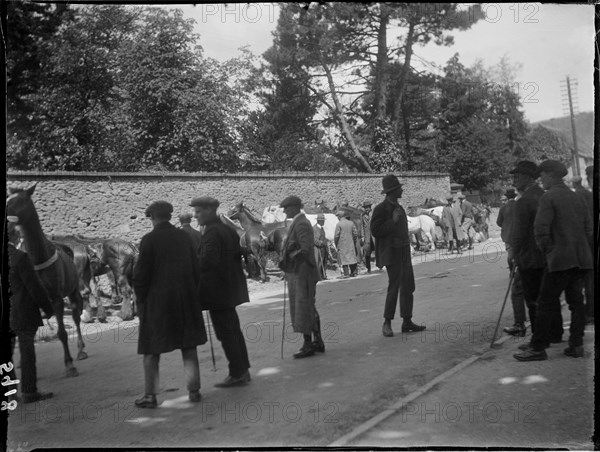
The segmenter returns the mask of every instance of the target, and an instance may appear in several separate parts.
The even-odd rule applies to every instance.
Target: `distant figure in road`
[[[473,207],[472,203],[467,200],[465,196],[462,193],[458,195],[458,199],[460,203],[461,214],[460,219],[460,225],[465,236],[468,240],[468,248],[469,250],[473,249],[473,239],[475,232],[473,227],[474,223]]]
[[[444,228],[446,232],[446,239],[448,243],[448,253],[452,254],[455,246],[458,255],[461,253],[462,230],[460,226],[460,216],[463,212],[458,213],[454,206],[454,196],[452,195],[446,196],[447,204],[442,211],[442,218],[441,220],[444,225]]]
[[[229,373],[225,380],[214,386],[225,388],[248,384],[251,379],[249,371],[250,365],[245,339],[241,329],[236,307],[241,304],[249,302],[247,283],[242,267],[242,256],[239,236],[233,229],[223,223],[217,214],[219,201],[209,196],[192,199],[190,206],[194,207],[196,220],[205,228],[200,247],[200,273],[199,292],[202,302],[202,310],[209,310],[216,337],[221,343],[229,364]]]
[[[358,237],[358,232],[355,224],[349,219],[350,215],[347,210],[339,210],[336,215],[340,218],[335,229],[334,242],[338,252],[338,264],[343,270],[343,277],[353,277],[357,275],[357,268],[358,260],[356,250],[356,241]]]
[[[8,222],[8,249],[10,296],[10,312],[9,321],[10,329],[17,337],[20,355],[20,363],[21,403],[28,404],[54,397],[52,392],[39,392],[37,386],[37,379],[36,358],[34,340],[38,327],[43,325],[40,309],[44,311],[47,319],[54,315],[52,306],[49,296],[37,275],[29,256],[24,252],[17,249],[16,244],[19,240],[19,234],[14,224]],[[9,374],[15,381],[15,374],[13,369]],[[12,350],[14,351],[15,341],[13,335],[12,342]],[[8,391],[8,386],[4,392]]]
[[[586,323],[590,324],[594,324],[594,304],[595,300],[594,295],[594,270],[591,270],[585,273],[584,279],[585,301]],[[575,176],[572,180],[575,193],[579,195],[583,199],[593,223],[594,216],[594,204],[593,193],[582,186],[580,176]],[[593,185],[593,166],[588,166],[586,169],[586,173],[588,184],[592,189]],[[592,255],[594,254],[594,250],[592,246]]]
[[[199,365],[196,347],[205,343],[207,339],[201,305],[197,295],[197,285],[199,281],[198,259],[194,254],[192,240],[188,234],[172,225],[170,221],[173,208],[171,204],[165,201],[156,201],[147,208],[145,214],[152,220],[153,230],[142,237],[138,261],[134,268],[133,283],[138,305],[139,323],[138,354],[144,354],[145,396],[135,401],[136,406],[142,408],[155,408],[157,404],[156,395],[159,389],[159,366],[160,354],[180,349],[182,354],[190,402],[201,402]]]
[[[546,260],[538,301],[535,330],[529,348],[513,356],[520,361],[535,361],[547,359],[546,349],[551,338],[553,312],[560,311],[560,296],[563,291],[571,313],[569,345],[564,351],[565,355],[572,357],[583,357],[583,339],[585,324],[585,309],[583,304],[582,283],[584,272],[592,269],[593,260],[591,250],[591,243],[593,239],[593,228],[587,207],[582,199],[568,188],[562,178],[568,174],[566,167],[558,161],[546,160],[539,165],[538,172],[546,193],[540,198],[538,210],[534,224],[535,239],[539,249],[544,253]]]
[[[539,200],[544,193],[543,189],[535,182],[538,176],[536,164],[530,161],[519,161],[514,169],[509,172],[513,175],[513,184],[521,195],[515,203],[513,222],[510,237],[513,262],[518,268],[522,284],[530,321],[532,334],[535,334],[537,304],[545,263],[545,259],[543,254],[536,244],[533,230],[538,208]],[[551,342],[558,343],[562,341],[563,331],[561,309],[553,313]],[[530,344],[522,344],[523,349]]]
[[[398,201],[403,192],[402,185],[396,176],[391,174],[384,176],[382,183],[383,189],[381,193],[386,195],[385,200],[374,208],[371,223],[371,234],[375,238],[376,256],[376,264],[378,268],[386,267],[388,275],[388,286],[384,312],[384,322],[382,328],[382,332],[385,337],[393,337],[391,322],[395,316],[396,307],[399,298],[400,314],[403,319],[402,333],[418,332],[424,330],[426,326],[419,326],[412,322],[415,283],[411,257],[411,249],[406,212]]]
[[[297,359],[302,359],[313,355],[317,352],[325,352],[325,347],[321,335],[320,317],[316,308],[316,284],[319,278],[314,252],[314,234],[310,222],[302,212],[302,201],[296,196],[289,196],[282,201],[280,205],[284,210],[288,219],[293,220],[289,228],[287,237],[284,242],[280,267],[285,273],[285,277],[288,285],[290,313],[294,332],[303,333],[304,343],[300,350],[293,356]]]
[[[327,276],[326,269],[327,269],[328,245],[324,229],[323,227],[325,223],[325,217],[322,213],[317,215],[316,223],[313,227],[315,258],[321,281],[322,280],[326,280]]]
[[[191,237],[196,254],[199,258],[200,254],[200,245],[202,238],[202,233],[198,231],[191,226],[191,222],[193,217],[192,214],[186,213],[179,216],[179,220],[181,225],[181,229],[183,230]]]
[[[524,337],[526,333],[525,323],[526,318],[524,292],[523,291],[521,277],[519,271],[514,267],[510,236],[514,218],[514,210],[517,194],[514,189],[510,188],[505,192],[506,203],[501,207],[498,215],[497,224],[501,229],[501,237],[505,245],[508,256],[508,263],[511,273],[515,270],[513,281],[511,288],[511,296],[514,318],[514,322],[513,326],[503,328],[504,332],[515,336]]]
[[[364,260],[368,275],[371,273],[371,254],[374,248],[373,238],[372,237],[370,227],[372,215],[372,211],[371,208],[372,204],[369,200],[362,203],[363,209],[361,217],[362,229],[362,234],[361,245],[363,248],[363,252]]]

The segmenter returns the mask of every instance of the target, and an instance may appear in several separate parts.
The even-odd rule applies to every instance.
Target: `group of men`
[[[448,253],[452,254],[455,249],[457,254],[462,254],[462,246],[465,241],[468,241],[468,248],[470,251],[473,247],[474,235],[475,231],[473,227],[474,223],[473,205],[466,198],[461,192],[456,199],[452,194],[446,197],[447,204],[442,211],[442,222],[448,244]]]
[[[512,171],[514,189],[507,190],[505,194],[507,200],[499,212],[497,223],[501,228],[501,236],[506,245],[509,267],[512,278],[512,299],[514,315],[514,326],[505,328],[506,333],[518,336],[525,336],[525,305],[528,311],[532,334],[531,341],[520,346],[521,352],[513,356],[520,361],[547,360],[546,349],[553,343],[562,343],[563,332],[560,297],[563,292],[572,314],[568,347],[564,351],[565,355],[573,357],[583,357],[583,337],[586,320],[593,323],[594,311],[593,237],[593,197],[591,192],[577,186],[582,181],[575,179],[576,190],[572,192],[562,179],[567,175],[567,168],[558,161],[546,160],[538,166],[530,161],[520,161]],[[586,169],[589,187],[593,188],[593,165]],[[586,302],[584,307],[583,298],[584,287]],[[538,177],[541,181],[542,187],[537,184]]]

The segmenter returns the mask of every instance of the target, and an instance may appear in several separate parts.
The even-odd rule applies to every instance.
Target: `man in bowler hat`
[[[572,357],[583,357],[583,339],[585,324],[585,312],[583,303],[582,280],[584,272],[592,269],[592,261],[591,244],[593,240],[593,229],[590,216],[584,201],[575,193],[568,188],[563,179],[567,174],[567,168],[557,160],[546,160],[539,165],[538,172],[546,193],[540,198],[538,210],[534,224],[534,235],[537,246],[545,256],[546,262],[539,293],[535,328],[530,346],[514,356],[518,361],[534,361],[547,359],[546,349],[551,338],[553,313],[560,312],[560,296],[563,291],[571,313],[569,345],[564,351],[565,355]]]
[[[156,397],[159,385],[159,362],[161,354],[180,349],[182,354],[190,402],[197,402],[201,401],[199,364],[196,347],[205,343],[207,339],[202,313],[202,308],[196,292],[199,274],[197,257],[194,253],[192,241],[188,234],[172,225],[170,221],[173,208],[171,204],[165,201],[156,201],[147,208],[145,214],[152,220],[153,230],[141,239],[139,258],[134,268],[133,283],[139,309],[138,313],[140,320],[138,344],[138,354],[144,355],[143,361],[145,377],[145,395],[134,402],[136,406],[142,408],[154,408],[158,405]]]
[[[383,189],[381,193],[386,195],[384,201],[377,205],[374,210],[371,221],[371,233],[375,239],[376,253],[376,264],[379,268],[386,267],[389,281],[384,311],[384,323],[381,331],[386,338],[394,335],[390,323],[394,319],[398,297],[400,301],[400,314],[403,319],[402,333],[418,332],[424,330],[426,326],[419,326],[412,322],[413,300],[413,293],[415,289],[415,283],[411,257],[411,251],[407,217],[405,211],[398,201],[403,192],[402,185],[395,175],[385,175],[382,181]]]
[[[210,197],[200,197],[192,200],[190,204],[194,209],[197,222],[204,227],[200,248],[199,296],[202,302],[202,310],[209,310],[216,337],[221,343],[229,364],[229,374],[224,380],[214,386],[224,388],[245,385],[251,381],[249,370],[250,366],[247,349],[236,310],[237,305],[249,302],[247,283],[242,267],[240,243],[239,237],[235,231],[220,221],[217,212],[219,201]]]

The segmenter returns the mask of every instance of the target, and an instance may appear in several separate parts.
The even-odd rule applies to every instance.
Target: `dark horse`
[[[85,345],[82,336],[80,326],[80,318],[83,307],[83,301],[79,288],[79,280],[76,267],[72,259],[63,248],[52,244],[44,234],[34,205],[31,198],[36,186],[35,185],[26,190],[12,190],[6,204],[7,220],[16,223],[22,231],[25,246],[34,267],[51,300],[58,325],[58,337],[63,346],[67,378],[78,375],[68,348],[68,337],[64,323],[64,297],[69,297],[72,309],[72,316],[75,323],[78,337],[78,360],[87,358],[87,354],[84,350]]]
[[[240,246],[248,277],[251,278],[258,276],[260,271],[258,263],[254,261],[254,258],[250,250],[246,247],[245,234],[244,229],[239,226],[224,214],[220,214],[219,217],[222,223],[226,225],[235,231],[238,235],[240,239]]]
[[[268,279],[266,271],[266,253],[268,245],[268,235],[277,228],[285,227],[287,222],[280,222],[276,223],[264,224],[254,216],[245,205],[241,202],[229,211],[227,215],[230,219],[239,221],[245,233],[242,238],[245,248],[249,249],[255,261],[257,262],[260,269],[261,281],[265,283]]]

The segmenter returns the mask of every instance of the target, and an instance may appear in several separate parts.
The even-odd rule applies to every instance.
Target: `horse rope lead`
[[[499,326],[504,309],[511,289],[515,274],[518,266],[514,265],[511,271],[510,276],[509,283],[498,319],[492,340],[490,344],[490,348],[494,348],[495,344],[495,341]]]

